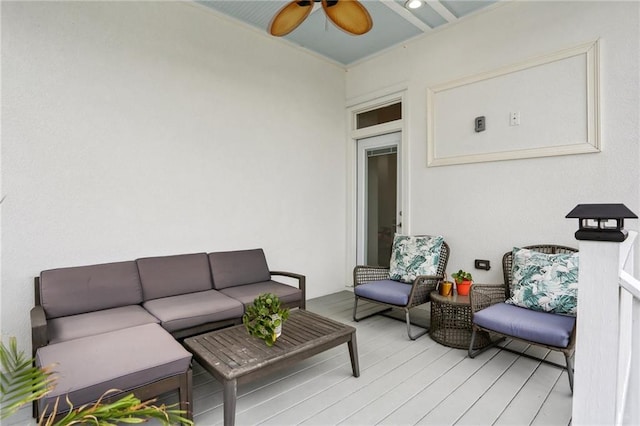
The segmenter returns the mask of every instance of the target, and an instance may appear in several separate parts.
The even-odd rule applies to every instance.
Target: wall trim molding
[[[534,58],[486,72],[462,78],[436,85],[427,89],[427,157],[428,167],[470,163],[506,160],[601,152],[600,132],[599,57],[599,41],[595,40],[577,46]],[[438,156],[438,145],[444,142],[435,139],[436,115],[436,97],[442,92],[526,70],[577,56],[584,56],[586,69],[586,103],[585,108],[587,128],[587,140],[565,145],[556,145],[537,148],[508,150],[509,151],[487,152],[464,155],[448,156]]]

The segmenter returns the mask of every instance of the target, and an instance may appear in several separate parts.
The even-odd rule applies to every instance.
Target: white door
[[[401,140],[401,131],[357,140],[357,264],[388,266],[394,234],[401,231],[401,205],[399,148]]]

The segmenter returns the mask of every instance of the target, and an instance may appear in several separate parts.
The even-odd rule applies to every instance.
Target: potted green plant
[[[452,276],[456,283],[456,290],[459,295],[465,296],[469,294],[470,287],[472,283],[472,274],[461,269],[457,272],[452,274]]]
[[[281,303],[279,299],[276,295],[269,293],[264,293],[255,298],[252,305],[247,306],[245,313],[242,318],[243,323],[250,335],[261,339],[265,342],[267,346],[273,346],[277,338],[280,336],[283,322],[289,317],[289,308],[281,308]]]

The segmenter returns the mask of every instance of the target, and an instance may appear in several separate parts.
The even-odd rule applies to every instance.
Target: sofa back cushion
[[[264,253],[262,249],[246,250],[210,253],[209,258],[214,288],[218,290],[230,287],[247,284],[251,284],[270,280],[271,276],[269,271]]]
[[[178,255],[144,258],[136,260],[142,285],[144,301],[183,294],[203,291],[212,289],[210,270],[206,253]]]
[[[132,261],[65,268],[42,271],[40,275],[40,300],[46,314],[47,318],[53,318],[142,303],[142,292],[136,263]]]

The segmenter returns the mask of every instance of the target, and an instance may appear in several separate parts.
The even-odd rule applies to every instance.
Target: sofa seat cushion
[[[56,387],[38,402],[41,414],[47,405],[51,408],[60,395],[60,412],[69,411],[64,395],[68,394],[72,404],[76,406],[98,400],[107,390],[118,389],[126,392],[138,387],[169,377],[184,373],[190,368],[191,354],[182,347],[174,338],[157,324],[147,324],[49,345],[38,349],[36,355],[36,363],[39,367],[52,365],[57,377]]]
[[[514,337],[529,341],[561,348],[567,348],[576,322],[575,317],[532,310],[504,303],[499,303],[474,313],[473,322],[481,327]]]
[[[148,301],[143,304],[144,308],[160,320],[162,327],[171,332],[188,328],[207,323],[242,317],[244,310],[242,303],[215,290],[206,291],[162,298]]]
[[[299,305],[302,297],[302,291],[297,288],[271,280],[268,281],[226,288],[219,291],[222,293],[239,301],[246,306],[252,304],[255,298],[262,293],[271,293],[276,295],[282,303],[290,305],[294,304]]]
[[[362,297],[389,304],[401,306],[405,306],[408,304],[409,296],[413,285],[391,280],[379,280],[361,284],[355,287],[354,292],[357,296]]]
[[[218,290],[230,287],[268,281],[272,278],[267,265],[265,254],[262,249],[253,249],[224,252],[216,252],[208,254],[213,281],[213,287]]]
[[[48,331],[50,343],[57,343],[70,340],[99,334],[145,324],[157,323],[160,321],[139,305],[132,305],[123,307],[103,310],[53,319],[48,321]]]

